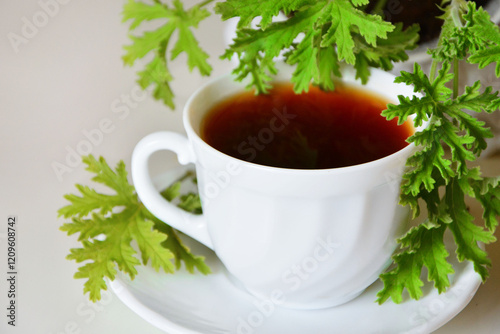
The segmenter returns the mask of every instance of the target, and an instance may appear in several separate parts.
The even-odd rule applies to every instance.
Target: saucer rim
[[[127,284],[118,276],[112,281],[108,280],[108,285],[116,296],[120,299],[121,302],[140,317],[150,324],[163,331],[170,334],[203,334],[203,333],[189,329],[174,322],[148,307],[138,300],[131,291],[127,288]]]
[[[442,327],[458,315],[470,302],[475,295],[481,284],[481,279],[475,272],[471,263],[467,263],[461,272],[458,280],[454,281],[449,289],[436,297],[451,295],[455,294],[457,289],[463,288],[462,293],[467,296],[461,300],[457,300],[449,305],[443,310],[439,314],[414,327],[407,329],[403,334],[412,334],[431,333]],[[125,280],[117,275],[113,281],[108,280],[108,285],[121,302],[140,317],[152,325],[166,333],[173,334],[204,334],[204,333],[176,323],[147,306],[137,298],[131,290],[134,282],[125,276]],[[405,303],[411,303],[415,304],[414,310],[419,306],[425,306],[427,301],[424,297],[419,300],[405,300],[401,305]],[[354,301],[366,294],[373,294],[370,286],[357,297],[352,301]],[[313,312],[317,311],[322,312],[330,310],[334,311],[336,307],[314,310],[306,310],[301,312]],[[417,329],[425,324],[425,330]],[[211,274],[214,275],[224,275],[222,272]],[[152,267],[148,265],[146,268],[152,271]],[[284,310],[297,311],[297,310],[283,308]],[[154,274],[163,275],[155,272]],[[201,275],[198,278],[203,279]]]
[[[150,324],[163,331],[170,334],[205,334],[198,331],[179,324],[169,319],[147,306],[136,297],[131,289],[135,282],[126,276],[117,275],[113,281],[107,279],[107,284],[113,292],[123,304]],[[470,302],[481,285],[481,280],[479,275],[475,272],[472,263],[466,263],[460,273],[457,280],[452,281],[449,289],[436,297],[451,295],[456,293],[457,286],[463,288],[462,292],[466,297],[454,302],[437,316],[425,320],[425,332],[415,331],[415,328],[411,328],[404,334],[423,333],[432,332],[438,329],[450,321],[460,313]],[[193,165],[189,164],[184,166],[179,166],[159,175],[153,179],[155,184],[160,187],[170,184],[174,178],[189,169],[193,169]],[[417,306],[426,304],[425,294],[420,300],[406,300],[401,304],[412,303]],[[366,294],[373,294],[372,286],[381,280],[377,279],[373,284],[352,300],[354,301]],[[201,255],[208,255],[208,252],[214,252],[204,247]],[[336,307],[317,310],[307,310],[312,312],[317,311],[334,310]],[[210,275],[225,275],[220,272],[215,272]],[[153,270],[152,266],[146,265],[147,270]],[[198,244],[200,243],[188,237],[193,242]],[[163,275],[160,273],[154,272],[153,275]],[[199,275],[200,280],[204,277]],[[385,303],[392,303],[390,300]]]

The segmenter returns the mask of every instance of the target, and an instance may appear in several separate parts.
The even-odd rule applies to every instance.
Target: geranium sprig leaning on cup
[[[65,223],[60,229],[69,235],[78,234],[78,239],[82,244],[82,248],[73,248],[67,258],[79,263],[85,262],[73,277],[87,279],[84,285],[84,293],[89,293],[89,299],[93,301],[101,300],[101,290],[108,289],[104,277],[114,280],[117,271],[115,266],[133,279],[137,273],[136,266],[142,264],[136,257],[137,252],[131,245],[133,239],[140,250],[142,262],[145,266],[149,261],[155,270],[162,270],[167,273],[172,273],[184,263],[187,270],[192,273],[196,269],[205,275],[211,271],[204,262],[203,257],[193,255],[179,237],[175,230],[152,215],[139,200],[133,186],[128,181],[124,162],[119,162],[113,171],[102,157],[98,160],[91,155],[82,158],[87,166],[87,170],[95,175],[92,180],[110,189],[112,193],[101,193],[82,185],[77,185],[78,195],[71,194],[64,197],[71,203],[58,211],[60,216],[73,219],[70,223]],[[180,189],[183,182],[194,181],[194,172],[188,172],[163,191],[161,196],[170,201],[178,201],[177,205],[185,210],[197,214],[202,212],[198,195],[190,192],[181,195]]]
[[[500,62],[498,48],[500,32],[490,21],[488,14],[461,0],[452,2],[443,17],[446,21],[438,48],[432,54],[434,61],[429,79],[416,64],[415,73],[403,73],[397,80],[412,85],[425,96],[421,99],[410,99],[400,96],[401,105],[388,108],[385,117],[405,119],[415,113],[418,121],[430,119],[430,126],[424,131],[417,133],[410,139],[423,148],[407,161],[410,168],[402,189],[402,203],[412,206],[415,215],[419,214],[418,199],[424,199],[430,212],[428,220],[400,239],[401,252],[394,257],[395,268],[382,276],[385,285],[377,299],[381,303],[389,298],[398,303],[405,288],[410,292],[410,297],[418,299],[422,295],[420,275],[423,265],[429,268],[429,278],[441,293],[449,286],[448,276],[453,270],[446,260],[448,256],[442,238],[445,229],[450,228],[455,236],[460,260],[471,260],[484,280],[487,276],[488,259],[485,252],[475,245],[476,241],[491,242],[500,210],[500,197],[498,179],[482,178],[478,169],[468,169],[464,161],[475,159],[484,147],[484,138],[492,135],[474,118],[462,110],[491,111],[498,109],[500,103],[494,92],[487,88],[482,94],[479,83],[466,89],[464,94],[459,96],[457,61],[461,59],[477,63],[482,67],[492,62]],[[296,92],[307,91],[311,82],[327,90],[334,89],[334,78],[339,76],[340,62],[355,66],[357,77],[364,82],[368,81],[371,66],[390,70],[394,61],[408,60],[405,50],[415,49],[418,38],[418,28],[414,26],[403,31],[401,26],[385,22],[378,16],[363,12],[369,0],[293,1],[264,0],[260,1],[229,0],[215,4],[215,10],[224,19],[239,17],[237,36],[222,57],[228,59],[236,56],[240,61],[234,72],[240,81],[248,76],[257,93],[265,93],[269,88],[269,82],[276,72],[275,57],[283,53],[287,63],[297,66],[292,78]],[[173,78],[168,70],[168,60],[173,60],[182,52],[187,53],[187,65],[192,70],[196,67],[202,75],[209,75],[211,71],[207,55],[199,45],[192,31],[204,19],[210,15],[207,5],[213,0],[204,1],[188,9],[178,0],[173,0],[170,4],[157,0],[146,3],[134,0],[129,0],[124,9],[124,21],[131,21],[131,32],[135,30],[142,22],[159,19],[167,20],[165,24],[140,36],[131,36],[132,44],[125,47],[124,64],[131,65],[147,55],[153,55],[152,59],[139,74],[139,85],[145,89],[153,85],[153,96],[174,109],[173,92],[170,86]],[[115,271],[112,261],[107,261],[108,271],[85,265],[74,277],[88,279],[85,289],[93,300],[98,299],[100,289],[106,288],[103,276],[114,279]],[[475,226],[463,203],[466,194],[476,198],[485,207],[486,229]],[[64,213],[65,218],[73,216],[73,226],[62,227],[69,233],[79,233],[82,244],[92,242],[98,244],[96,240],[88,241],[86,221],[78,222],[83,213],[76,208],[74,212]],[[73,250],[69,258],[79,261],[99,259],[91,251],[84,257],[76,258]],[[289,19],[281,22],[270,22],[280,12],[287,14]],[[105,227],[96,224],[92,235],[106,234]],[[452,148],[451,161],[443,157],[445,144]],[[251,21],[261,16],[260,26],[251,29]],[[172,231],[162,231],[166,240],[176,237]],[[177,30],[180,38],[172,46],[172,35]],[[437,190],[443,186],[447,191],[446,195],[440,197]],[[135,272],[119,265],[119,269],[123,270],[133,277]],[[444,86],[448,82],[455,83],[453,92]],[[124,234],[127,243],[136,236],[132,234]],[[163,260],[172,261],[172,254],[164,256]],[[476,34],[482,35],[480,40],[474,40]],[[149,224],[149,228],[154,229],[157,224]],[[84,195],[82,202],[91,200]]]
[[[482,87],[479,81],[468,87],[459,87],[459,61],[464,61],[484,67],[496,61],[496,76],[500,77],[500,30],[490,19],[489,14],[482,9],[476,9],[476,3],[461,0],[453,0],[443,16],[444,24],[437,47],[429,52],[433,59],[430,76],[426,76],[418,64],[414,65],[414,73],[403,72],[395,81],[414,86],[414,90],[423,94],[422,98],[410,98],[399,96],[399,105],[390,105],[383,115],[390,119],[399,116],[399,122],[404,122],[409,115],[414,115],[417,126],[425,120],[431,120],[428,127],[408,139],[422,149],[407,160],[409,170],[404,176],[402,187],[401,204],[411,206],[415,218],[420,212],[420,202],[427,208],[427,217],[424,222],[413,228],[399,240],[401,251],[393,257],[396,267],[381,276],[385,288],[378,293],[378,302],[382,303],[389,298],[398,303],[402,301],[402,291],[406,288],[411,298],[417,299],[422,296],[421,268],[428,267],[428,281],[434,281],[434,286],[441,292],[451,285],[448,276],[455,271],[447,261],[448,255],[443,239],[446,228],[452,232],[457,247],[456,254],[459,261],[470,260],[483,281],[489,276],[487,267],[492,265],[486,253],[477,243],[490,243],[495,241],[494,233],[498,223],[497,217],[500,213],[500,177],[482,177],[479,167],[467,168],[467,161],[474,161],[486,147],[485,138],[493,137],[491,131],[469,113],[464,111],[493,113],[500,108],[499,92],[492,92],[492,87]],[[465,196],[475,198],[483,208],[484,228],[475,224],[473,216],[467,211]],[[451,150],[451,159],[446,158],[444,146]],[[464,91],[460,96],[459,88]],[[453,89],[448,88],[450,82]]]

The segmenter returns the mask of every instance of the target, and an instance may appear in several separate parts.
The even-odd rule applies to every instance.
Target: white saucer
[[[126,275],[119,273],[114,281],[109,283],[111,288],[122,302],[149,323],[170,334],[184,334],[188,333],[211,334],[229,333],[246,334],[303,334],[307,333],[322,334],[340,333],[344,334],[391,333],[430,333],[445,324],[461,311],[473,297],[480,284],[480,279],[469,262],[461,263],[451,260],[456,273],[450,276],[451,286],[446,293],[440,295],[427,283],[424,288],[424,297],[417,301],[408,299],[398,305],[389,300],[381,306],[375,303],[377,293],[382,287],[382,283],[378,280],[363,293],[351,302],[332,308],[320,310],[304,311],[286,309],[259,300],[235,286],[225,272],[224,267],[212,251],[191,239],[185,238],[194,254],[204,256],[213,273],[206,276],[199,273],[191,274],[182,269],[174,274],[157,273],[150,267],[139,267],[137,277],[132,281]],[[159,178],[159,186],[164,186],[181,174],[183,169],[178,169]]]

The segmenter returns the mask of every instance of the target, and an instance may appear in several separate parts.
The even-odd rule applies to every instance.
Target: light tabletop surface
[[[105,157],[112,166],[122,159],[128,166],[134,146],[143,136],[158,130],[182,131],[180,110],[189,96],[207,79],[187,70],[183,55],[171,64],[175,80],[176,112],[170,111],[147,95],[140,94],[135,81],[135,70],[122,66],[123,45],[128,43],[128,25],[121,23],[121,12],[124,1],[35,0],[9,1],[0,1],[0,311],[0,333],[53,334],[68,333],[107,334],[164,333],[133,312],[111,293],[100,303],[92,304],[83,293],[83,281],[72,278],[79,265],[64,258],[71,248],[79,245],[75,238],[68,237],[58,229],[64,222],[56,213],[66,202],[62,195],[75,192],[75,183],[90,184],[89,174],[81,163],[73,160],[71,152],[84,152]],[[467,307],[455,318],[435,332],[440,334],[461,333],[489,334],[500,331],[500,242],[488,247],[493,263],[490,279],[479,290]],[[210,52],[214,76],[229,72],[233,64],[218,59],[224,48],[224,25],[215,15],[202,23],[196,35],[204,48]],[[17,244],[16,327],[7,325],[8,288],[7,279],[7,219],[12,215],[17,217]],[[489,175],[500,175],[500,157],[481,161]],[[153,160],[153,173],[175,160],[172,154],[161,154]],[[105,131],[88,146],[88,134],[104,125]]]

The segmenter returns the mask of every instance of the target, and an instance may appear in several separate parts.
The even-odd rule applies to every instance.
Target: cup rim
[[[259,164],[236,158],[220,151],[211,146],[202,139],[195,130],[192,125],[189,116],[190,106],[197,97],[203,90],[219,81],[230,79],[234,81],[236,76],[229,73],[212,78],[201,86],[190,96],[185,105],[183,111],[183,123],[188,136],[205,150],[222,159],[251,168],[269,172],[282,173],[298,173],[306,175],[340,173],[362,171],[366,169],[371,168],[388,163],[392,160],[405,160],[417,149],[413,142],[401,149],[393,153],[378,159],[359,164],[340,167],[317,169],[302,169],[277,167]],[[395,78],[396,76],[388,72],[375,68],[369,70],[381,73]],[[429,121],[424,121],[422,125],[419,127],[414,126],[416,134],[419,128],[423,129],[428,126]],[[240,85],[242,93],[245,89],[245,82],[235,82],[236,85]],[[418,93],[412,93],[416,96],[422,96]],[[358,79],[354,82],[361,85]]]

